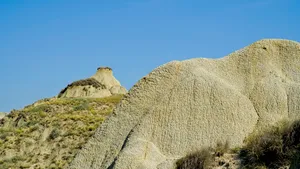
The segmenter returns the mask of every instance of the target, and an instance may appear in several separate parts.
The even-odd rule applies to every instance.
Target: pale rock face
[[[108,90],[107,89],[95,88],[95,87],[91,85],[86,85],[88,86],[76,86],[72,87],[67,90],[66,91],[62,96],[62,97],[71,98],[81,97],[84,98],[98,98],[111,96],[113,94]]]
[[[95,75],[92,76],[92,78],[96,79],[98,81],[102,84],[106,86],[109,89],[114,86],[121,86],[120,82],[116,79],[113,75],[112,69],[107,67],[99,67]]]
[[[0,120],[5,117],[6,113],[2,112],[0,112]]]
[[[241,146],[245,138],[252,132],[268,126],[284,119],[294,119],[300,117],[300,43],[284,40],[262,40],[221,59],[193,59],[180,62],[174,61],[159,67],[138,82],[124,98],[114,112],[101,126],[78,154],[72,163],[70,168],[128,169],[171,169],[175,167],[176,160],[204,146],[215,146],[217,141],[229,141],[232,147]]]
[[[61,92],[58,97],[67,98],[74,98],[78,97],[85,98],[100,98],[118,94],[126,94],[127,92],[126,88],[122,87],[120,83],[113,75],[112,69],[107,67],[99,67],[97,71],[95,75],[94,75],[90,78],[72,83]]]
[[[126,94],[127,92],[127,91],[124,87],[120,86],[114,86],[110,88],[110,93],[113,94]]]

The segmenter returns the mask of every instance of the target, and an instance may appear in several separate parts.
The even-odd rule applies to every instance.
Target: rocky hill
[[[127,92],[126,88],[122,87],[119,81],[113,76],[113,72],[111,68],[107,67],[100,67],[99,69],[98,67],[96,74],[89,78],[77,81],[74,82],[70,84],[59,93],[58,97],[61,98],[74,98],[78,97],[85,98],[98,98],[111,96],[117,94],[123,94],[127,93]]]
[[[78,150],[86,143],[90,136],[92,136],[98,127],[113,110],[116,105],[123,96],[121,95],[116,95],[104,98],[56,98],[44,99],[24,108],[21,110],[14,110],[5,117],[0,120],[0,168],[4,169],[13,168],[11,169],[28,168],[66,168],[73,159]]]
[[[206,146],[215,146],[217,142],[229,142],[231,147],[242,146],[244,141],[252,132],[262,130],[284,119],[295,119],[300,117],[299,111],[300,77],[300,44],[294,41],[282,40],[262,40],[252,44],[221,59],[194,59],[183,61],[174,61],[161,66],[139,81],[122,100],[120,105],[108,119],[103,123],[83,148],[76,156],[70,168],[125,169],[174,169],[177,161],[189,153]]]
[[[21,110],[14,110],[8,114],[0,113],[0,169],[13,168],[66,168],[72,160],[77,152],[94,133],[99,126],[113,110],[127,91],[113,75],[112,69],[107,67],[101,67],[97,69],[96,74],[90,78],[73,82],[60,92],[58,97],[51,98],[38,101],[33,104],[28,106]]]

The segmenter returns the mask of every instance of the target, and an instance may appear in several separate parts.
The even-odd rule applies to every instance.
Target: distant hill
[[[96,72],[93,76],[89,78],[76,81],[70,84],[62,90],[61,91],[58,95],[59,98],[74,98],[78,97],[85,98],[98,98],[111,96],[117,94],[123,94],[127,93],[127,91],[114,76],[112,68],[106,67],[99,67]]]

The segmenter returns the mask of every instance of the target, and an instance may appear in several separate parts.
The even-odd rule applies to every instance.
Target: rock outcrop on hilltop
[[[242,145],[245,138],[253,131],[262,129],[283,119],[292,119],[300,117],[300,43],[286,40],[262,40],[221,59],[194,59],[183,61],[174,61],[159,67],[138,82],[124,98],[111,116],[102,124],[94,135],[77,155],[70,168],[131,169],[174,169],[174,162],[188,153],[205,146],[214,146],[217,141],[229,141],[232,147]]]
[[[7,113],[1,112],[0,113],[0,119],[4,118],[6,114]]]
[[[127,93],[127,92],[126,88],[122,87],[119,81],[113,76],[113,72],[111,68],[107,67],[100,67],[99,69],[98,67],[96,74],[89,78],[77,81],[74,82],[70,84],[59,93],[58,97],[61,98],[73,98],[77,97],[94,98],[100,98],[118,94],[123,94]]]

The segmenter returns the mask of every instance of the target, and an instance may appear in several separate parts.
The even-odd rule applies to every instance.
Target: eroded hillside
[[[293,41],[277,39],[265,39],[254,43],[223,58],[217,59],[211,59],[199,58],[182,61],[173,61],[158,67],[133,86],[126,97],[110,117],[100,127],[95,134],[73,160],[70,168],[75,169],[87,168],[102,169],[174,169],[177,160],[198,148],[215,146],[218,141],[224,142],[228,141],[231,147],[241,147],[248,136],[255,131],[261,131],[285,119],[290,120],[300,118],[299,98],[300,88],[300,43]]]
[[[112,111],[116,105],[121,100],[122,94],[104,98],[54,98],[41,100],[21,110],[15,110],[0,121],[0,169],[11,168],[65,168],[73,159],[78,150],[84,145],[90,136],[94,134],[95,130]]]

